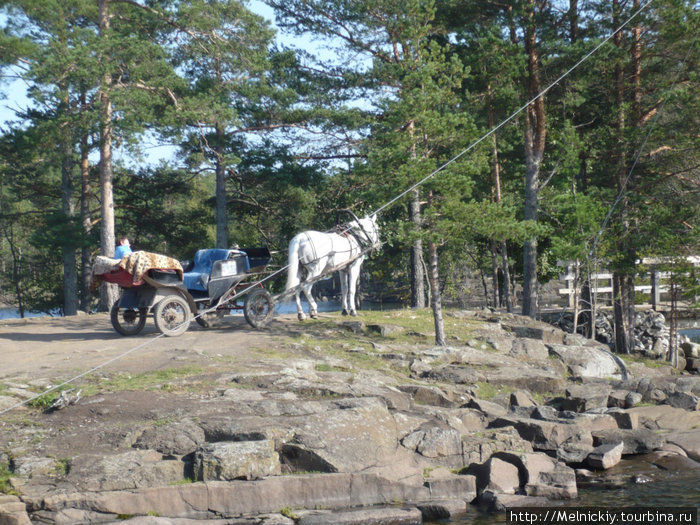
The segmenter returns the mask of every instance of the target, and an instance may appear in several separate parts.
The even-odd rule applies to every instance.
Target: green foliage
[[[0,494],[16,495],[17,493],[12,487],[9,481],[11,477],[11,472],[8,465],[4,463],[0,463]]]

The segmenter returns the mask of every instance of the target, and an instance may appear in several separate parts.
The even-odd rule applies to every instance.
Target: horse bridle
[[[345,230],[345,234],[352,235],[360,247],[376,244],[372,240],[372,238],[363,225],[359,218],[355,215],[353,211],[349,209],[345,209],[341,211],[343,211],[350,215],[354,220],[355,223],[364,236],[364,240],[359,236],[355,230],[357,228],[349,227]],[[377,234],[376,226],[374,233]]]

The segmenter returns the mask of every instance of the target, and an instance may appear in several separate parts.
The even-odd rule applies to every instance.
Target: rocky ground
[[[410,523],[461,514],[471,502],[495,511],[510,506],[550,505],[576,497],[579,484],[594,482],[623,458],[637,455],[653,467],[679,470],[700,468],[700,377],[648,360],[620,360],[601,345],[520,316],[451,310],[446,316],[449,347],[434,347],[430,312],[365,312],[358,321],[327,314],[319,320],[298,324],[289,316],[277,317],[265,331],[251,331],[239,317],[226,318],[221,327],[207,330],[194,326],[179,338],[158,337],[151,327],[136,339],[116,336],[105,316],[0,322],[0,412],[0,481],[0,523],[70,523],[193,524],[198,522],[235,524]],[[36,397],[44,388],[97,368],[65,388],[61,409],[48,410],[56,394]],[[621,480],[625,483],[649,481],[641,474]]]

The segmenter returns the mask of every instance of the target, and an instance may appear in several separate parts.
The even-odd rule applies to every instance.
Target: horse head
[[[352,221],[349,225],[351,230],[361,239],[369,245],[374,246],[378,244],[379,238],[379,231],[375,214]]]

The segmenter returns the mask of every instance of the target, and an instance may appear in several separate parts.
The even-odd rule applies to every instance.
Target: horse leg
[[[302,290],[308,302],[310,307],[309,316],[312,319],[317,319],[318,317],[317,304],[314,299],[312,295],[312,284],[302,286]]]
[[[348,270],[348,281],[347,285],[348,289],[347,297],[347,301],[349,309],[349,314],[352,316],[357,316],[355,305],[355,298],[357,281],[360,274],[361,264],[357,264],[351,266]]]
[[[301,292],[296,292],[295,297],[297,309],[298,320],[300,321],[304,321],[306,319],[306,315],[304,314],[301,302],[300,296]]]
[[[342,315],[345,316],[349,315],[349,310],[350,310],[348,302],[348,273],[346,269],[342,269],[339,273],[340,277],[341,289],[341,295]]]

